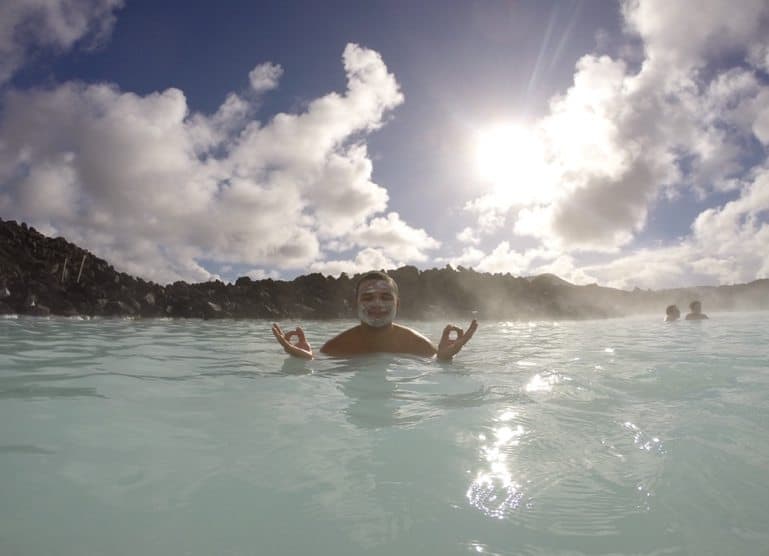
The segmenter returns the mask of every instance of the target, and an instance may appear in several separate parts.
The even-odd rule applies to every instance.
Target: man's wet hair
[[[382,271],[371,271],[364,274],[357,280],[355,288],[355,299],[357,300],[359,291],[361,284],[367,281],[380,280],[386,281],[393,289],[396,296],[399,296],[399,291],[398,286],[394,279],[384,272]]]

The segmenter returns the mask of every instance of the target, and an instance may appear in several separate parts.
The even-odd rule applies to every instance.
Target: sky
[[[623,0],[407,0],[245,1],[191,2],[179,0],[1,0],[0,5],[0,218],[28,223],[47,235],[64,237],[129,273],[159,283],[268,278],[287,279],[313,272],[335,275],[412,265],[420,269],[458,267],[525,277],[550,272],[574,283],[633,289],[744,283],[769,276],[769,1],[761,0]]]

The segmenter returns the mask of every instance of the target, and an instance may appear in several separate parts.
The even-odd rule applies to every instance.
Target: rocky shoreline
[[[193,284],[183,282],[161,285],[117,271],[106,261],[62,238],[49,238],[25,224],[0,219],[0,314],[154,318],[158,317],[185,318],[324,319],[355,318],[352,299],[355,276],[326,277],[316,273],[298,277],[292,281],[238,279],[233,285],[217,281]],[[666,304],[677,303],[684,309],[690,299],[701,299],[705,311],[769,309],[769,280],[758,280],[745,285],[691,288],[658,291],[642,290],[626,291],[592,285],[578,287],[550,274],[527,278],[498,274],[479,273],[463,267],[425,270],[407,266],[388,272],[398,282],[401,292],[400,317],[408,319],[451,319],[468,320],[474,316],[486,320],[575,319],[615,317],[633,313],[663,313]]]

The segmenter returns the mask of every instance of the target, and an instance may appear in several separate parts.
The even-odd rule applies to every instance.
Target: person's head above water
[[[680,316],[680,311],[677,306],[678,305],[672,304],[674,305],[669,305],[666,309],[666,321],[670,321],[677,320]]]
[[[697,300],[693,300],[689,305],[691,312],[686,315],[685,320],[703,320],[708,319],[708,316],[702,313],[702,309],[701,302]]]
[[[384,272],[372,271],[364,274],[357,282],[355,290],[355,297],[358,317],[362,323],[375,328],[381,328],[389,326],[394,320],[399,304],[398,284]]]

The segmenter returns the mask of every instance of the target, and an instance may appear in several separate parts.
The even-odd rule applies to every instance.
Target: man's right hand
[[[296,327],[295,330],[284,333],[277,323],[273,323],[272,328],[272,332],[285,351],[290,355],[306,359],[313,359],[313,354],[312,349],[306,339],[303,331],[301,327]],[[295,335],[298,339],[297,344],[292,344],[290,340]]]

